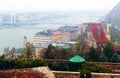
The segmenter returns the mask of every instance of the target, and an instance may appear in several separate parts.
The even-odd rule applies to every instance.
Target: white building
[[[44,47],[44,44],[49,43],[51,43],[53,41],[53,37],[51,33],[47,31],[43,31],[45,32],[39,32],[36,34],[35,35],[33,41],[34,41],[33,44],[35,47]]]

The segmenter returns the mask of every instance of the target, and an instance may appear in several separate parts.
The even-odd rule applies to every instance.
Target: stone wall
[[[110,68],[111,68],[114,73],[120,73],[120,63],[115,63],[103,62],[95,62],[93,63],[99,64],[105,67]]]
[[[92,77],[90,78],[120,78],[120,74],[116,74],[104,73],[91,73],[91,75]]]
[[[80,73],[78,72],[73,72],[59,71],[52,71],[54,74],[56,78],[80,78]],[[120,78],[120,74],[116,74],[106,73],[91,73],[91,78]]]
[[[17,77],[15,78],[21,78],[23,77],[22,76],[27,75],[30,76],[34,75],[32,76],[36,75],[36,76],[41,74],[41,76],[42,76],[43,73],[45,76],[44,78],[75,78],[80,78],[80,72],[76,72],[64,71],[52,71],[48,69],[50,68],[46,67],[36,67],[34,68],[26,68],[14,69],[4,70],[0,70],[0,78],[12,77],[10,78],[12,78],[16,76],[16,74],[19,76],[21,76],[21,77]],[[116,74],[106,73],[91,73],[91,75],[92,77],[90,78],[120,78],[120,74]],[[38,78],[38,77],[33,77],[34,78]],[[43,77],[39,77],[40,78],[43,78]],[[7,77],[2,77],[5,76]],[[28,78],[30,78],[29,76]]]
[[[24,68],[12,69],[4,70],[0,70],[0,78],[55,78],[55,77],[51,70],[50,71],[48,67],[34,67],[32,68]]]
[[[70,72],[66,71],[68,72],[64,71],[53,71],[54,74],[56,78],[80,78],[80,72]]]

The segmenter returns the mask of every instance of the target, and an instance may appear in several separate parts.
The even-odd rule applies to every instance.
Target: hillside
[[[106,20],[110,20],[113,26],[117,27],[120,26],[120,1],[108,14],[106,17]]]
[[[120,43],[120,1],[107,15],[106,17],[102,22],[104,28],[106,29],[106,25],[108,21],[110,21],[112,25],[112,28],[110,32],[111,36],[111,40],[114,42]]]

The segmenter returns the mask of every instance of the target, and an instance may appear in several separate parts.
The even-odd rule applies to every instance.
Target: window
[[[101,30],[100,26],[98,26],[97,31],[97,35],[100,39],[101,35]]]

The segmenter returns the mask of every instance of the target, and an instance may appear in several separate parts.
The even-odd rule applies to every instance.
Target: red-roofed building
[[[63,34],[59,31],[53,31],[52,34],[54,35],[56,35]]]
[[[59,31],[54,31],[52,32],[53,36],[53,42],[62,41],[62,33]]]
[[[92,46],[96,48],[98,47],[102,47],[104,44],[108,42],[108,39],[107,39],[103,28],[101,23],[86,23],[87,26],[84,34],[83,37],[86,42],[86,43],[88,46]]]

